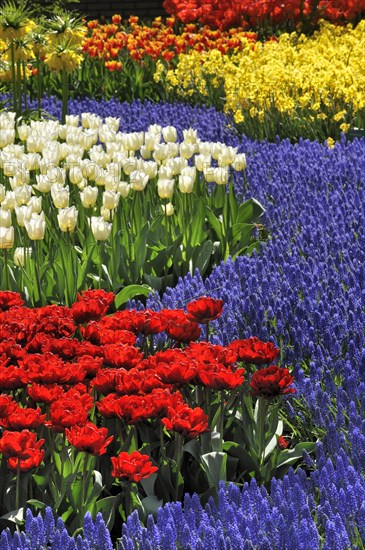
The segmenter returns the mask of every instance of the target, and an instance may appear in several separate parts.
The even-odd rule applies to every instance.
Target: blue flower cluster
[[[55,519],[51,508],[46,508],[43,519],[40,514],[33,516],[30,510],[27,510],[26,515],[25,530],[21,533],[16,532],[12,535],[8,529],[3,531],[0,536],[0,546],[1,550],[41,550],[45,549],[60,550],[112,550],[113,546],[109,532],[100,513],[98,513],[94,522],[89,512],[85,516],[84,521],[83,538],[80,534],[75,538],[70,536],[61,518]]]
[[[260,252],[218,265],[204,282],[198,272],[181,279],[176,288],[167,290],[163,297],[151,296],[147,305],[153,309],[183,307],[191,299],[205,294],[224,299],[225,305],[222,316],[212,324],[215,342],[225,344],[233,339],[254,336],[273,341],[281,348],[280,364],[291,368],[295,377],[297,393],[289,411],[294,423],[302,415],[302,422],[324,434],[314,458],[306,457],[306,470],[291,471],[283,480],[273,480],[269,493],[257,486],[254,480],[241,491],[235,487],[221,488],[217,505],[210,501],[204,510],[195,497],[186,497],[184,505],[170,504],[159,510],[156,522],[150,518],[146,527],[141,526],[136,513],[132,514],[123,528],[120,547],[124,549],[256,549],[305,549],[338,550],[364,548],[365,535],[365,139],[348,141],[344,138],[331,149],[325,144],[303,140],[293,146],[288,140],[272,143],[251,141],[236,134],[227,117],[211,109],[177,105],[106,102],[84,100],[70,102],[70,113],[94,112],[102,116],[120,116],[122,131],[144,130],[151,124],[174,125],[180,131],[191,126],[199,130],[199,139],[224,142],[246,153],[248,164],[245,177],[237,176],[234,183],[241,198],[256,197],[266,209],[262,222],[270,232],[270,239],[261,245]],[[49,533],[39,518],[28,519],[26,534],[18,536],[16,545],[5,531],[0,538],[0,549],[27,548],[33,550],[46,547],[25,542],[39,529],[42,537]],[[110,548],[97,541],[98,518],[83,539],[63,543],[63,548]],[[59,101],[47,99],[42,106],[52,114],[59,117]],[[92,547],[88,533],[92,532],[96,540]]]

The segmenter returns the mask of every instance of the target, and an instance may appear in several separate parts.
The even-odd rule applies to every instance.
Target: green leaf
[[[27,502],[28,505],[32,506],[37,510],[41,510],[45,508],[46,506],[47,505],[43,502],[36,499],[29,499]]]
[[[115,511],[120,502],[122,494],[118,494],[120,495],[106,497],[102,499],[97,501],[95,505],[96,507],[96,511],[101,513],[106,524],[107,528],[111,529],[114,523]]]
[[[251,198],[240,205],[238,209],[238,213],[236,223],[251,223],[262,215],[265,211],[262,205],[255,199]]]
[[[226,472],[227,454],[224,452],[210,452],[202,455],[202,462],[205,473],[206,472],[209,485],[218,489],[220,480],[226,481]]]
[[[163,503],[163,502],[162,498],[161,500],[155,495],[148,495],[148,496],[141,500],[142,504],[144,512],[147,518],[149,514],[155,514],[160,507],[161,507]]]
[[[226,441],[223,446],[224,450],[230,455],[239,459],[239,464],[240,470],[245,470],[249,472],[254,472],[259,476],[259,470],[258,457],[251,447],[249,452],[241,445],[239,443],[231,441]]]
[[[128,300],[134,299],[137,296],[141,295],[147,297],[154,291],[150,286],[143,284],[144,285],[132,284],[125,287],[116,295],[115,300],[115,306],[117,310],[120,306],[128,302]]]
[[[303,442],[298,444],[292,449],[286,449],[281,452],[278,458],[277,463],[277,468],[286,465],[290,465],[294,463],[298,460],[303,457],[303,451],[306,451],[307,453],[314,452],[316,448],[316,442]]]
[[[93,471],[94,477],[94,484],[90,483],[89,488],[91,488],[91,491],[88,490],[87,498],[86,500],[86,504],[90,504],[98,498],[102,492],[105,486],[103,483],[102,476],[100,472],[96,470]]]
[[[192,261],[193,263],[193,272],[197,268],[202,276],[204,276],[206,269],[207,269],[212,258],[213,248],[213,244],[211,240],[207,240],[199,246],[195,250]]]
[[[222,224],[219,220],[215,215],[211,209],[207,207],[206,210],[206,215],[209,223],[216,234],[217,237],[219,241],[223,241],[223,231]]]
[[[22,524],[24,520],[24,507],[23,507],[16,509],[0,517],[0,519],[9,521],[14,523],[18,525]]]

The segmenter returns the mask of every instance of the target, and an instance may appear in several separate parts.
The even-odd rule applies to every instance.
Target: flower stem
[[[179,497],[179,485],[180,471],[182,462],[183,454],[183,438],[182,434],[178,433],[176,433],[175,440],[175,461],[176,465],[175,488],[175,501],[177,501]]]
[[[68,73],[64,68],[62,71],[62,116],[61,120],[62,124],[65,124],[66,114],[67,116],[68,104]]]
[[[267,414],[269,406],[269,401],[263,397],[259,397],[257,404],[257,418],[256,422],[257,432],[257,442],[259,465],[261,471],[264,462],[265,442],[265,427]]]

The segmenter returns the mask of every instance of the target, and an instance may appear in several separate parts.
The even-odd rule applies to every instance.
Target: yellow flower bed
[[[225,55],[217,50],[203,53],[193,52],[180,56],[176,69],[163,71],[161,63],[157,68],[155,79],[165,78],[170,91],[184,98],[203,99],[233,114],[236,123],[246,126],[260,125],[268,131],[284,124],[295,124],[301,127],[312,125],[323,128],[325,138],[336,130],[346,132],[355,119],[365,108],[365,20],[354,29],[350,27],[337,27],[325,22],[312,37],[294,34],[283,34],[276,40],[253,44],[247,41],[244,50],[230,55]]]

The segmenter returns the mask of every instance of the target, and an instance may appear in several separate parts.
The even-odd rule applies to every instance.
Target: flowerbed
[[[1,527],[14,526],[0,533],[0,546],[5,550],[76,549],[85,550],[202,548],[339,549],[362,548],[365,535],[364,319],[364,179],[365,139],[350,141],[339,131],[363,122],[363,91],[359,88],[363,21],[354,28],[333,28],[326,23],[314,38],[297,34],[249,44],[240,30],[232,34],[233,43],[224,31],[201,30],[207,50],[194,62],[197,26],[187,26],[181,42],[170,18],[166,27],[157,19],[150,31],[131,18],[128,37],[118,17],[109,25],[90,24],[95,33],[87,48],[97,77],[104,74],[99,93],[112,93],[110,74],[117,74],[124,53],[137,78],[134,92],[145,98],[142,66],[153,68],[159,54],[157,79],[180,69],[187,60],[181,81],[185,87],[198,65],[199,89],[191,100],[214,103],[213,96],[234,99],[229,116],[209,108],[177,104],[82,100],[67,102],[70,82],[76,85],[85,31],[77,21],[54,19],[47,45],[33,33],[34,57],[25,35],[35,29],[27,18],[12,33],[1,25],[13,69],[10,102],[21,115],[15,130],[24,147],[13,144],[14,127],[2,127],[0,152],[2,188],[0,219],[3,288],[28,289],[23,298],[31,302],[29,287],[15,279],[20,269],[9,256],[9,247],[15,242],[28,248],[24,230],[15,226],[12,198],[20,211],[29,201],[20,204],[15,198],[42,193],[25,169],[25,182],[8,168],[9,155],[30,164],[30,155],[43,151],[40,164],[56,161],[64,185],[57,149],[66,151],[65,161],[80,160],[86,150],[121,163],[126,181],[130,161],[139,170],[152,160],[143,157],[150,152],[163,175],[154,182],[157,193],[147,195],[156,212],[161,206],[155,196],[168,191],[170,160],[161,150],[177,147],[181,158],[191,145],[203,156],[212,153],[215,182],[225,184],[224,169],[232,174],[230,192],[217,194],[209,182],[205,200],[220,199],[220,211],[203,213],[204,232],[211,223],[214,232],[206,235],[213,247],[229,233],[231,217],[243,200],[255,196],[265,209],[248,255],[233,254],[231,244],[221,250],[224,261],[205,273],[202,265],[178,280],[177,286],[129,303],[125,312],[116,309],[136,292],[123,289],[118,297],[99,288],[78,295],[67,256],[58,256],[60,282],[65,272],[68,307],[58,303],[33,309],[25,307],[19,294],[0,293],[0,462]],[[59,247],[71,257],[83,257],[82,238],[95,239],[95,229],[85,221],[93,212],[104,225],[133,209],[125,233],[143,234],[133,198],[128,208],[117,210],[113,199],[135,181],[128,180],[118,189],[103,172],[103,195],[93,179],[90,194],[98,192],[97,204],[90,213],[78,208],[83,221],[75,243],[71,215],[60,202],[64,194],[79,202],[90,181],[82,182],[69,170],[70,189],[63,186],[46,195],[49,232],[57,225],[69,240]],[[283,6],[292,10],[292,20],[283,19],[282,5],[268,21],[271,4],[260,4],[260,36],[284,24],[307,30],[317,24],[317,7],[326,3],[302,3]],[[315,85],[304,79],[300,63],[293,79],[283,68],[272,70],[273,53],[311,65],[320,43],[325,51],[328,92],[317,98]],[[246,105],[244,101],[263,101],[246,86],[240,95],[229,95],[237,84],[232,75],[239,68],[242,83],[247,83],[240,63],[257,57],[263,70],[252,77],[264,89],[269,74],[285,103]],[[111,260],[90,251],[93,284],[109,289]],[[39,267],[39,254],[34,246],[32,278],[42,300],[40,280],[52,266],[52,258]],[[219,4],[207,3],[203,14],[197,1],[183,17],[216,19]],[[30,102],[27,92],[28,60],[34,63],[38,97]],[[39,119],[43,107],[65,123],[27,121],[29,105]],[[62,101],[42,96],[42,82],[61,87]],[[252,134],[269,136],[275,143],[252,141],[239,133],[245,123]],[[169,225],[170,197],[164,196],[158,223]],[[230,170],[236,157],[247,154],[245,176]],[[156,40],[156,47],[143,50],[143,60],[132,52],[149,38]],[[64,141],[39,139],[36,128],[56,133]],[[313,133],[304,133],[303,114],[315,117]],[[105,148],[80,147],[96,133]],[[83,130],[72,116],[66,119],[67,107],[72,115],[88,112]],[[283,134],[299,142],[295,145],[276,137],[279,120]],[[158,124],[160,137],[149,152],[148,143]],[[227,10],[219,16],[221,26],[237,14]],[[344,17],[361,18],[344,2]],[[319,136],[324,143],[309,142],[301,136]],[[293,97],[280,85],[283,80],[295,90]],[[331,9],[337,22],[344,21],[332,2]],[[122,158],[113,158],[120,140]],[[171,241],[179,240],[179,223]],[[309,94],[296,93],[298,84]],[[219,47],[210,51],[214,37]],[[189,202],[189,212],[199,199]],[[137,287],[147,295],[148,287]]]
[[[158,62],[154,78],[160,82],[166,81],[172,95],[188,101],[207,103],[232,114],[242,133],[260,139],[275,139],[276,135],[293,139],[306,138],[323,140],[330,136],[339,139],[341,131],[346,133],[353,126],[364,127],[365,115],[364,75],[361,68],[364,48],[364,20],[354,29],[325,24],[312,36],[283,34],[277,39],[251,45],[247,43],[243,51],[228,56],[216,50],[201,54],[193,51],[179,56],[176,68],[166,67],[162,60]]]
[[[206,533],[210,544],[223,544],[220,529],[228,531],[230,541],[236,535],[236,544],[270,544],[274,548],[345,548],[351,544],[359,544],[364,532],[363,513],[363,460],[362,453],[364,405],[362,384],[364,332],[355,328],[364,326],[364,311],[359,298],[363,291],[364,238],[361,213],[354,206],[363,204],[364,140],[336,143],[334,148],[306,141],[294,146],[287,141],[271,144],[240,140],[231,130],[225,117],[211,109],[161,105],[101,103],[87,101],[71,104],[71,110],[87,105],[107,117],[117,106],[128,131],[139,130],[158,119],[184,128],[186,120],[195,120],[201,130],[202,140],[206,135],[245,150],[248,158],[247,175],[249,190],[236,187],[237,194],[250,192],[260,200],[266,209],[264,220],[272,234],[272,239],[258,255],[218,266],[204,284],[199,275],[186,278],[164,295],[163,300],[150,299],[147,306],[154,309],[183,307],[190,300],[201,294],[222,297],[227,304],[216,324],[211,343],[226,345],[233,339],[255,335],[264,340],[271,338],[280,345],[282,365],[293,365],[297,391],[292,401],[293,409],[288,418],[294,434],[319,438],[323,441],[313,462],[308,458],[309,476],[300,470],[283,481],[272,482],[270,497],[254,484],[244,486],[242,497],[229,495],[230,509],[226,502],[215,512],[211,505],[204,515],[196,503],[194,516],[201,518],[193,524],[188,512],[189,500],[186,500],[186,517],[178,506],[172,505],[159,512],[156,531],[151,522],[145,532],[134,516],[126,522],[123,543],[128,548],[135,539],[148,546],[152,538],[169,548],[179,536],[182,544],[188,540],[185,520],[191,533],[191,543],[199,546]],[[260,520],[265,528],[257,529],[257,509],[261,509]],[[237,518],[236,522],[224,520],[232,514]],[[352,502],[350,509],[340,503]],[[47,104],[59,109],[55,101]]]

